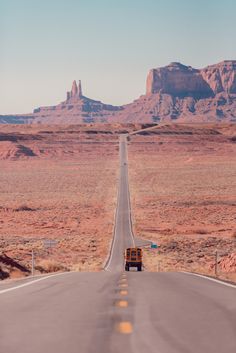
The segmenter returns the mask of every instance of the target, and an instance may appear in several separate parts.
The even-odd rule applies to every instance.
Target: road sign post
[[[31,275],[34,276],[34,265],[35,267],[34,261],[35,263],[34,258],[34,250],[32,250],[31,255]]]
[[[216,249],[215,258],[215,276],[218,277],[218,252]]]
[[[158,244],[152,242],[151,245],[151,249],[158,249]]]

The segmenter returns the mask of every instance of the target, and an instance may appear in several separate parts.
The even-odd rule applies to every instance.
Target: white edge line
[[[71,272],[56,273],[58,274],[49,275],[45,277],[40,278],[32,281],[28,282],[25,283],[14,287],[8,288],[4,290],[0,290],[0,295],[11,291],[25,287],[31,285],[40,281],[41,281],[45,280],[49,278],[63,275],[76,272],[78,271],[69,271]]]
[[[222,281],[217,279],[211,278],[210,277],[198,274],[184,271],[181,271],[181,273],[182,273],[195,276],[203,278],[207,280],[215,282],[223,285],[226,286],[236,289],[236,285],[225,282]]]
[[[109,268],[113,256],[115,241],[116,243],[117,234],[116,225],[118,209],[119,209],[120,197],[120,185],[121,175],[119,170],[119,172],[118,190],[117,195],[117,201],[115,215],[114,226],[114,230],[112,242],[110,250],[108,257],[108,261],[107,263],[105,262],[106,266],[105,264],[104,270],[106,271],[110,271]],[[119,158],[119,169],[121,168],[121,158]],[[121,151],[120,146],[120,140],[119,143],[119,152]],[[119,153],[119,157],[121,156]]]
[[[118,202],[116,207],[115,218],[115,226],[113,238],[110,250],[110,255],[109,253],[108,261],[104,268],[105,271],[110,271],[109,269],[113,255],[115,245],[117,237],[116,224],[117,216],[117,212],[119,205],[119,197],[120,191],[118,188]]]
[[[126,157],[127,167],[126,171],[127,175],[127,179],[128,191],[128,196],[129,214],[129,223],[130,233],[134,248],[135,246],[135,240],[133,232],[133,226],[132,213],[131,204],[130,195],[129,174],[129,168],[128,151],[127,139],[126,137],[125,144]]]
[[[122,162],[120,158],[120,164],[119,168],[120,168],[119,180],[117,206],[116,204],[115,221],[115,226],[113,239],[110,251],[109,259],[107,263],[104,268],[105,271],[110,271],[109,269],[111,261],[113,256],[115,245],[117,238],[116,224],[117,216],[118,211],[120,202],[120,192],[121,170]],[[129,175],[128,162],[127,143],[127,138],[125,138],[125,151],[126,161],[125,159],[126,165],[126,174],[128,186],[127,194],[129,209],[129,224],[130,234],[133,244],[134,247],[135,245],[135,241],[132,226],[132,221],[131,204],[130,199],[129,180]],[[120,154],[121,152],[121,140],[120,142]],[[120,156],[121,158],[121,153]]]
[[[108,256],[107,255],[106,259],[103,264],[103,270],[108,271],[109,271],[108,268],[110,265],[111,259],[113,255],[114,244],[116,240],[117,235],[116,234],[116,229],[117,211],[119,203],[119,196],[120,192],[119,187],[118,185],[117,196],[117,200],[116,208],[114,214],[114,220],[113,235],[112,239],[110,243],[110,246]]]

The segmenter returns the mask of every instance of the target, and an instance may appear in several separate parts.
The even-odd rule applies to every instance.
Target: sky
[[[36,107],[57,104],[64,100],[73,80],[82,80],[83,94],[93,99],[100,100],[108,104],[120,105],[131,102],[145,92],[145,82],[148,71],[153,68],[167,65],[171,62],[176,61],[199,68],[228,59],[236,59],[236,0],[230,0],[0,0],[0,114],[30,113]]]

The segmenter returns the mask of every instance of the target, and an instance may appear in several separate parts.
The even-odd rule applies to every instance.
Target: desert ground
[[[148,248],[144,248],[144,261],[145,269],[152,271],[184,270],[215,275],[216,250],[218,251],[217,266],[218,276],[232,280],[236,279],[236,142],[236,126],[232,124],[202,124],[197,125],[183,124],[170,124],[148,127],[144,124],[114,125],[95,124],[56,126],[39,125],[0,125],[0,274],[1,278],[13,278],[30,274],[31,266],[31,251],[35,253],[35,274],[61,270],[100,271],[108,254],[113,234],[119,168],[118,151],[118,138],[121,133],[130,133],[128,149],[130,187],[134,233],[139,237],[150,240],[158,244],[158,250]],[[49,239],[56,242],[49,248]]]
[[[236,280],[236,125],[213,124],[209,125],[178,125],[172,124],[150,129],[131,135],[128,149],[129,157],[129,169],[131,200],[133,214],[134,232],[140,237],[148,239],[158,244],[159,249],[145,249],[145,265],[148,270],[155,271],[187,270],[211,275],[215,275],[216,250],[218,251],[217,266],[218,276]]]
[[[75,126],[20,126],[2,125],[0,129],[0,163],[1,167],[0,182],[0,264],[1,278],[16,277],[29,274],[31,263],[31,253],[34,249],[36,273],[67,269],[72,270],[100,270],[108,252],[110,243],[112,238],[117,188],[117,179],[119,170],[118,157],[118,134],[124,130],[118,125],[113,127],[84,125],[83,127]],[[55,244],[50,244],[47,240],[56,240]]]

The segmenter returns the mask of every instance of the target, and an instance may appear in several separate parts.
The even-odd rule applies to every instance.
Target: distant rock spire
[[[82,97],[82,87],[81,80],[79,80],[78,91],[78,96],[81,97]]]
[[[71,96],[71,92],[68,91],[67,94],[67,102],[69,100]]]
[[[78,89],[76,81],[74,79],[72,86],[71,95],[72,97],[77,95],[78,91]]]

